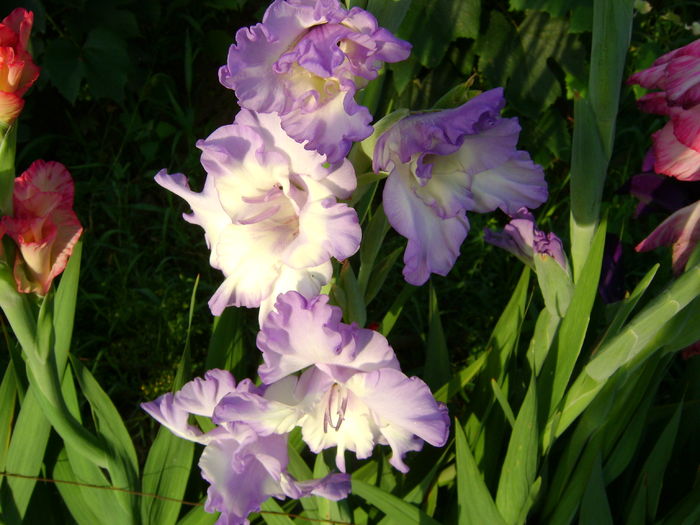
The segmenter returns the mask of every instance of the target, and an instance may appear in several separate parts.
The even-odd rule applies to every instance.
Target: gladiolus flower
[[[672,267],[676,276],[682,272],[700,238],[700,201],[680,209],[671,215],[663,222],[645,239],[636,246],[635,250],[639,252],[649,251],[660,246],[672,246]]]
[[[656,173],[672,176],[685,181],[700,180],[700,39],[692,43],[659,57],[650,68],[637,72],[628,79],[629,84],[638,84],[648,89],[656,90],[640,98],[637,103],[642,111],[668,116],[671,120],[661,129],[652,135],[653,145],[647,163],[652,165]]]
[[[525,208],[520,208],[512,217],[510,222],[505,227],[503,232],[494,232],[488,229],[484,230],[484,241],[504,249],[517,257],[531,268],[536,268],[533,261],[534,255],[544,255],[554,258],[562,268],[568,272],[568,261],[561,240],[553,233],[546,233],[536,228],[534,216]]]
[[[374,331],[342,323],[340,308],[328,304],[328,296],[322,295],[308,300],[296,292],[290,291],[278,297],[274,308],[263,324],[256,341],[266,363],[259,368],[259,376],[268,386],[263,396],[240,392],[224,398],[215,409],[214,418],[218,423],[243,420],[263,436],[285,433],[300,425],[302,436],[312,452],[319,453],[326,448],[337,446],[336,463],[340,471],[345,471],[345,450],[354,451],[359,459],[370,457],[375,444],[389,444],[393,453],[389,463],[404,473],[409,469],[402,459],[407,452],[421,450],[424,440],[435,446],[444,446],[449,432],[449,418],[445,404],[436,402],[426,384],[417,377],[408,377],[401,372],[395,354],[382,335]],[[301,376],[291,375],[303,369]]]
[[[335,500],[345,498],[350,490],[349,476],[342,474],[331,474],[323,478],[299,482],[287,472],[288,457],[287,452],[288,435],[260,435],[243,422],[225,423],[205,432],[187,421],[192,414],[211,418],[217,406],[226,396],[244,392],[257,397],[264,392],[264,387],[257,387],[249,380],[243,380],[237,386],[232,375],[226,371],[215,369],[207,372],[203,379],[198,378],[186,384],[176,393],[167,393],[155,400],[141,405],[143,409],[177,436],[206,445],[199,462],[203,478],[210,483],[204,508],[208,512],[222,512],[216,524],[223,525],[248,524],[247,515],[260,509],[260,505],[271,496],[280,499],[316,495]]]
[[[23,95],[39,76],[39,69],[33,62],[32,58],[27,49],[33,20],[33,13],[22,8],[15,8],[0,24],[0,122],[6,126],[10,125],[18,116],[24,105]]]
[[[186,221],[202,226],[211,253],[210,264],[224,273],[225,279],[209,303],[212,313],[217,316],[228,306],[261,307],[260,318],[264,318],[278,294],[290,290],[297,290],[308,296],[316,295],[332,275],[331,257],[343,260],[355,253],[359,247],[361,232],[356,212],[336,199],[349,197],[356,185],[354,170],[347,159],[331,167],[325,167],[325,158],[316,152],[306,150],[283,132],[276,114],[258,114],[242,109],[232,125],[221,127],[197,146],[202,150],[202,163],[208,173],[203,192],[197,193],[190,190],[184,174],[167,175],[164,170],[156,175],[156,182],[186,200],[193,210],[191,215],[185,215]]]
[[[455,263],[469,228],[466,211],[484,213],[500,209],[509,214],[514,214],[522,207],[535,208],[547,199],[547,187],[541,167],[533,163],[526,152],[515,150],[520,130],[517,119],[500,118],[499,113],[505,103],[502,88],[497,88],[483,93],[457,108],[443,111],[419,113],[403,118],[381,135],[375,146],[373,163],[374,171],[389,171],[383,194],[383,204],[389,223],[409,241],[404,256],[404,277],[410,284],[419,285],[425,283],[431,273],[446,275]]]
[[[364,139],[372,133],[371,113],[353,100],[355,93],[378,75],[378,71],[384,62],[395,62],[407,59],[411,45],[395,37],[386,29],[379,27],[374,16],[360,8],[344,9],[337,0],[275,0],[266,11],[262,23],[237,31],[235,44],[230,47],[227,64],[219,70],[219,78],[223,85],[236,91],[240,106],[260,113],[277,112],[281,118],[282,129],[298,142],[305,142],[305,147],[327,156],[330,163],[337,163],[346,156],[353,142]]]
[[[80,222],[72,209],[74,192],[73,181],[65,166],[57,162],[37,160],[19,177],[15,180],[13,198],[13,217],[3,217],[1,223],[3,230],[10,235],[19,248],[14,265],[14,275],[19,291],[23,293],[33,292],[42,295],[46,295],[54,278],[63,271],[76,243],[82,232]]]

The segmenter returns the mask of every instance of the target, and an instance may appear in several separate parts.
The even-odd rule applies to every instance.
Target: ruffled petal
[[[446,275],[451,269],[459,255],[459,249],[469,230],[469,223],[463,211],[457,213],[454,217],[444,218],[439,217],[434,210],[418,197],[412,187],[415,183],[415,179],[405,166],[398,166],[390,175],[386,182],[383,193],[383,206],[389,222],[395,230],[408,239],[408,243],[403,259],[405,264],[403,274],[407,282],[419,286],[425,283],[431,273]]]
[[[412,450],[419,450],[423,440],[435,446],[443,446],[448,439],[450,422],[446,405],[436,402],[427,385],[417,377],[409,378],[399,371],[391,368],[353,375],[346,383],[348,390],[370,409],[379,430],[392,448],[393,453],[390,463],[403,473],[409,469],[402,460],[405,453]]]
[[[482,213],[493,211],[498,208],[510,215],[515,214],[520,207],[535,208],[545,202],[548,194],[543,169],[531,161],[529,155],[525,152],[520,151],[507,160],[496,167],[478,173],[473,176],[470,187],[475,203],[467,209]]]
[[[677,275],[682,272],[695,247],[700,239],[700,200],[692,204],[680,209],[671,215],[663,222],[645,239],[636,246],[635,250],[639,252],[648,251],[661,246],[673,245],[672,262],[673,271]]]
[[[687,147],[678,141],[674,133],[673,122],[669,121],[664,127],[652,135],[654,156],[655,160],[654,165],[654,171],[658,173],[668,175],[684,181],[692,181],[700,179],[700,152]]]
[[[700,104],[686,110],[677,110],[672,113],[672,120],[673,132],[677,140],[683,145],[700,153]]]

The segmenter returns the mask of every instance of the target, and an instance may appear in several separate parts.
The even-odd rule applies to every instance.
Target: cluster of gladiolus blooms
[[[648,68],[634,74],[628,79],[628,83],[637,84],[652,91],[638,99],[638,105],[643,111],[669,117],[669,121],[658,131],[651,136],[653,144],[645,160],[644,170],[671,177],[685,183],[700,181],[700,39],[661,56]],[[649,236],[637,245],[636,251],[648,251],[664,245],[672,245],[672,269],[677,275],[682,272],[700,238],[700,200],[678,209],[655,229]],[[647,176],[643,181],[651,181],[654,190],[660,184]]]
[[[73,209],[74,183],[66,167],[59,162],[37,160],[14,181],[12,215],[4,216],[0,221],[0,237],[8,234],[15,243],[17,248],[14,261],[6,261],[7,264],[13,264],[13,273],[18,291],[24,293],[35,293],[41,296],[47,295],[54,278],[63,271],[82,232],[82,227]]]
[[[0,24],[0,124],[6,127],[12,124],[20,113],[24,105],[23,95],[39,76],[39,69],[34,63],[28,49],[30,34],[33,22],[33,13],[21,8],[15,8]]]
[[[332,259],[346,260],[359,250],[362,233],[356,211],[345,203],[358,185],[353,165],[345,158],[353,143],[372,135],[372,114],[354,100],[356,93],[376,77],[383,64],[407,59],[411,46],[379,26],[373,15],[357,7],[347,10],[336,0],[274,0],[258,25],[239,30],[218,75],[222,84],[235,92],[241,110],[231,122],[197,143],[207,175],[201,192],[192,190],[185,174],[158,172],[156,182],[184,199],[191,209],[184,219],[203,228],[212,266],[223,273],[224,279],[208,304],[215,316],[228,307],[259,307],[260,331],[256,342],[265,363],[258,369],[261,387],[245,379],[237,384],[228,372],[216,370],[142,407],[177,435],[206,445],[199,466],[210,485],[205,509],[222,512],[218,523],[247,523],[248,514],[259,509],[264,499],[316,495],[338,500],[350,491],[345,452],[353,451],[358,459],[368,458],[377,444],[392,448],[391,465],[407,473],[406,453],[420,450],[425,442],[442,447],[449,437],[449,419],[445,405],[437,402],[422,379],[405,376],[388,341],[378,332],[342,322],[342,311],[320,292],[333,276]],[[408,240],[403,273],[407,282],[421,286],[432,273],[446,275],[455,263],[469,229],[467,214],[500,210],[531,227],[519,229],[518,249],[525,254],[542,253],[566,264],[560,240],[536,230],[530,211],[548,198],[543,169],[516,147],[520,130],[517,119],[499,116],[505,102],[501,88],[482,93],[456,109],[406,115],[377,138],[373,158],[374,171],[388,173],[382,202],[391,226]],[[338,472],[316,480],[296,480],[287,472],[287,435],[296,427],[312,453],[335,447]],[[188,422],[191,414],[210,418],[215,428],[206,432]]]

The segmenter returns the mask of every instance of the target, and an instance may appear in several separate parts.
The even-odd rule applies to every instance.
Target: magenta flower
[[[63,164],[52,161],[37,160],[14,182],[13,203],[13,216],[4,216],[0,223],[0,237],[6,233],[14,240],[18,247],[13,273],[19,292],[46,295],[54,278],[63,272],[75,245],[83,230],[79,221],[73,210],[74,184],[69,172]]]
[[[533,259],[535,255],[544,255],[554,258],[562,268],[568,272],[568,261],[561,240],[553,233],[546,233],[537,229],[534,217],[526,208],[520,208],[512,217],[510,222],[504,228],[503,232],[494,232],[488,229],[484,230],[484,241],[504,249],[517,257],[531,268],[535,268]]]
[[[328,162],[337,163],[346,156],[353,142],[364,139],[372,133],[371,116],[368,109],[355,103],[354,94],[376,76],[383,63],[401,61],[408,57],[411,46],[379,26],[373,15],[359,8],[344,9],[337,0],[275,0],[266,11],[262,23],[237,31],[235,44],[230,47],[227,64],[219,70],[219,79],[224,86],[235,90],[241,107],[262,113],[277,112],[281,118],[282,129],[307,148],[327,156]]]
[[[219,316],[226,306],[261,307],[260,318],[264,318],[278,294],[290,290],[297,290],[309,297],[317,294],[332,275],[331,257],[343,260],[355,253],[359,247],[361,231],[355,210],[336,200],[349,197],[356,185],[354,170],[347,160],[328,168],[320,154],[305,149],[285,134],[276,115],[255,113],[242,109],[232,125],[221,127],[197,145],[202,151],[202,163],[208,174],[202,193],[191,192],[184,174],[167,175],[164,170],[156,175],[156,182],[186,200],[192,208],[192,214],[184,217],[189,222],[202,226],[211,253],[210,264],[223,272],[225,279],[209,302],[212,313]]]
[[[402,459],[407,452],[420,450],[424,440],[435,446],[445,445],[449,431],[449,417],[445,405],[435,401],[427,385],[417,377],[408,377],[401,372],[394,353],[383,336],[374,331],[342,323],[340,308],[328,304],[328,297],[324,295],[308,300],[294,291],[279,296],[275,308],[266,319],[258,336],[258,347],[262,350],[265,363],[259,370],[260,377],[268,386],[263,396],[240,392],[222,399],[215,411],[215,421],[222,422],[240,419],[265,436],[288,432],[296,426],[301,426],[303,439],[314,453],[319,453],[326,448],[337,446],[336,463],[340,471],[345,471],[345,450],[354,451],[359,459],[370,457],[375,444],[388,444],[394,451],[389,463],[404,473],[409,469]],[[304,369],[300,376],[291,375]]]
[[[645,239],[636,246],[635,250],[639,252],[649,251],[660,246],[672,246],[672,268],[676,275],[682,273],[695,247],[700,239],[700,200],[676,211],[663,222]]]
[[[637,103],[642,111],[668,116],[671,120],[661,129],[652,135],[653,146],[646,162],[657,173],[672,176],[685,181],[700,180],[700,39],[692,43],[663,55],[656,60],[651,67],[636,73],[628,79],[628,83],[637,84],[654,91],[640,98]]]
[[[207,372],[203,380],[198,378],[186,384],[179,392],[165,394],[154,401],[142,404],[142,408],[176,435],[206,445],[199,462],[203,478],[210,483],[204,508],[208,512],[222,512],[216,524],[224,525],[248,524],[247,516],[252,512],[258,511],[262,503],[271,496],[281,499],[285,497],[298,498],[310,495],[316,495],[336,500],[346,497],[350,490],[349,476],[342,474],[330,474],[324,478],[300,482],[291,477],[286,468],[288,463],[287,446],[288,436],[279,434],[263,436],[241,421],[221,424],[206,433],[188,422],[190,415],[194,414],[210,418],[216,407],[227,396],[242,392],[258,397],[265,389],[256,387],[248,380],[243,380],[236,387],[234,379],[229,372],[216,369]]]
[[[411,115],[399,121],[381,136],[375,145],[373,165],[375,171],[390,171],[383,193],[383,204],[389,223],[409,241],[404,256],[404,277],[411,284],[420,285],[425,283],[431,273],[446,275],[455,263],[461,245],[470,229],[466,211],[484,213],[500,209],[509,214],[514,214],[522,207],[535,208],[547,199],[547,188],[542,168],[533,163],[526,152],[515,150],[520,129],[517,119],[500,118],[499,113],[505,103],[502,88],[497,88],[483,93],[457,108]]]

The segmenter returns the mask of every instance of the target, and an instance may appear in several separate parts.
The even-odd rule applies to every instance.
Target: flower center
[[[324,414],[324,420],[323,424],[324,428],[324,433],[327,433],[329,426],[337,432],[345,418],[344,417],[348,402],[348,393],[343,387],[336,383],[335,382],[329,391],[327,405]],[[335,423],[333,420],[335,416]]]

